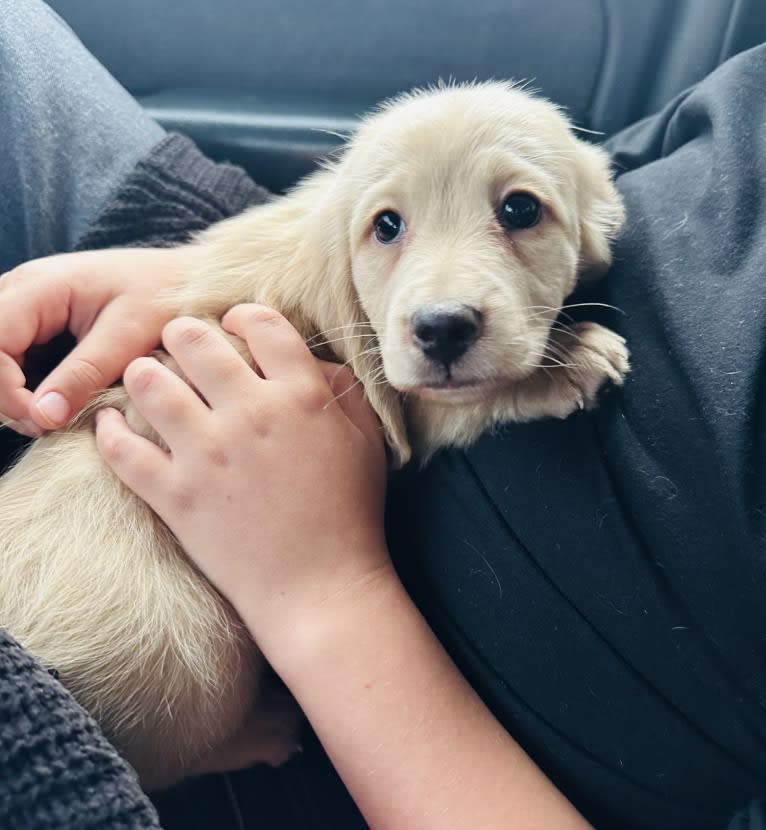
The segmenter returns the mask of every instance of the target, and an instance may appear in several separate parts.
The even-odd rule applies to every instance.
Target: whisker
[[[559,314],[558,310],[554,309],[545,309],[527,317],[528,320],[535,320],[548,315],[554,318]]]
[[[558,368],[580,368],[579,364],[573,363],[565,363],[554,359],[548,356],[549,363],[527,363],[523,364],[525,368],[541,369],[548,370]]]
[[[559,363],[564,362],[570,362],[571,360],[570,356],[567,350],[555,350],[549,349],[540,354],[542,355],[535,355],[543,359],[548,358],[557,360]]]
[[[564,324],[555,323],[551,325],[551,330],[561,334],[565,334],[573,338],[578,341],[580,340],[580,335],[569,327]]]
[[[624,315],[626,313],[620,308],[610,304],[598,302],[585,302],[581,303],[567,304],[561,307],[561,310],[584,307],[597,307],[612,310]]]
[[[363,334],[368,334],[375,335],[375,332],[370,324],[366,323],[349,323],[351,324],[336,326],[317,332],[306,340],[309,342],[320,339],[340,331],[349,331],[350,335],[359,333],[353,329],[364,329]]]
[[[343,329],[358,327],[373,328],[374,324],[369,321],[359,321],[342,324],[319,331],[317,334],[324,334]]]
[[[376,334],[350,334],[352,335],[338,337],[330,339],[323,339],[312,342],[314,338],[305,342],[309,347],[325,345],[329,345],[340,342],[349,342],[355,339],[362,338],[376,339]]]

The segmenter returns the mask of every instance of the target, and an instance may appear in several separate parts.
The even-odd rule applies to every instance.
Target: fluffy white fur
[[[610,263],[609,243],[621,224],[623,212],[603,152],[577,139],[556,107],[507,84],[489,83],[417,92],[390,102],[366,120],[342,155],[285,196],[211,228],[197,240],[197,264],[177,298],[179,312],[216,320],[236,302],[257,301],[280,309],[312,344],[322,344],[351,366],[383,422],[395,465],[444,445],[466,445],[495,422],[565,415],[591,404],[604,381],[620,383],[628,367],[623,339],[600,325],[585,323],[563,329],[553,321],[580,277],[601,275]],[[201,755],[225,741],[259,705],[262,659],[231,609],[189,563],[163,524],[106,469],[94,446],[92,411],[106,404],[121,406],[136,429],[151,435],[118,386],[65,429],[38,440],[0,483],[0,623],[57,673],[139,772],[145,788],[161,787],[191,771]],[[481,336],[448,371],[427,357],[412,339],[412,317],[419,309],[459,304],[481,310]],[[496,218],[505,197],[516,190],[535,194],[544,207],[536,226],[508,232]],[[373,221],[384,210],[395,210],[404,218],[406,229],[392,244],[382,245],[373,234]],[[290,749],[289,729],[276,727],[262,748],[265,759]]]

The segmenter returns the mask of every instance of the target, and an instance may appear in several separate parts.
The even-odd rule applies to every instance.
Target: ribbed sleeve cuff
[[[122,246],[149,247],[168,247],[188,241],[191,236],[216,222],[242,212],[247,207],[268,200],[270,193],[254,183],[243,169],[227,163],[216,163],[207,158],[190,139],[176,133],[170,133],[137,165],[113,200],[98,216],[84,237],[78,242],[76,249],[81,250]]]

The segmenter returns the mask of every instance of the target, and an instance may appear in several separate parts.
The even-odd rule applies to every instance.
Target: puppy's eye
[[[542,207],[538,199],[530,193],[524,192],[516,192],[508,195],[502,205],[498,214],[498,219],[501,225],[508,229],[522,229],[531,228],[539,222],[542,215]]]
[[[404,222],[401,216],[397,213],[387,209],[377,216],[373,223],[373,231],[375,236],[378,241],[384,244],[388,244],[394,242],[400,235],[404,229]]]

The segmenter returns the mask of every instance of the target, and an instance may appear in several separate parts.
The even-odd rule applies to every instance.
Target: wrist
[[[289,622],[285,636],[265,655],[295,696],[370,827],[527,827],[586,828],[586,824],[496,720],[456,668],[405,591],[391,565],[376,572],[350,590],[328,598],[321,606]]]
[[[410,601],[386,553],[380,564],[364,572],[349,576],[327,585],[323,591],[314,587],[310,600],[301,601],[286,594],[271,602],[267,620],[261,615],[242,614],[244,621],[272,666],[288,685],[311,674],[311,666],[319,663],[324,671],[337,660],[347,659],[359,633],[373,628],[372,621],[389,612],[390,605]]]

